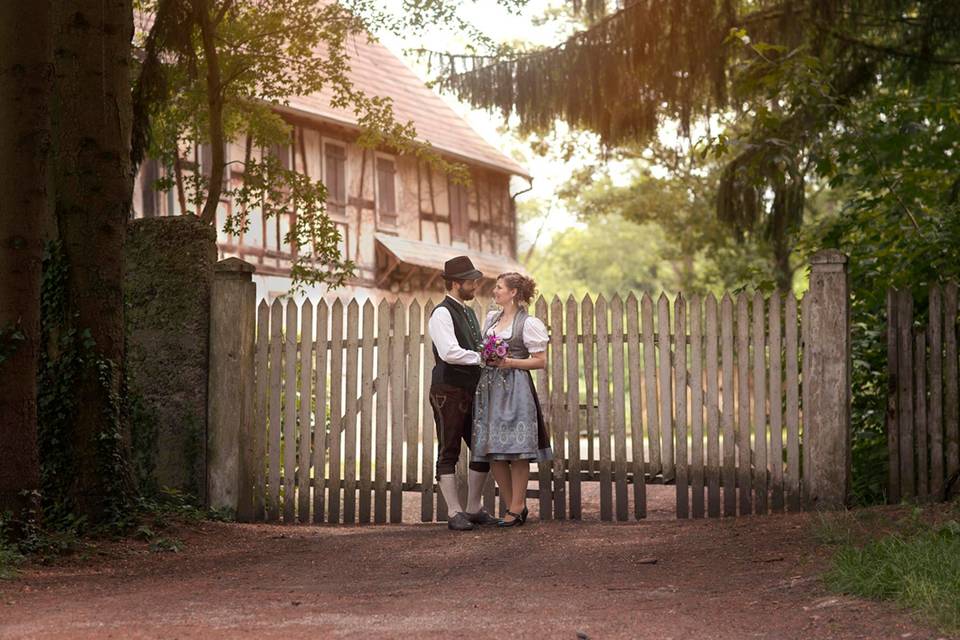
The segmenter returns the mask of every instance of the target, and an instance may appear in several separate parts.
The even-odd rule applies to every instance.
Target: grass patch
[[[923,617],[949,633],[960,633],[960,522],[953,519],[934,524],[924,524],[915,513],[897,530],[862,544],[855,543],[849,528],[843,525],[830,525],[823,529],[823,538],[833,540],[840,545],[833,558],[831,567],[825,576],[826,585],[836,592],[895,602],[916,611]]]

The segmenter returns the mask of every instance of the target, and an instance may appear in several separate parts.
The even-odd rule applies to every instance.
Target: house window
[[[197,147],[196,152],[196,158],[202,175],[208,178],[212,175],[213,162],[212,149],[210,145],[206,143]],[[222,189],[229,189],[229,172],[225,169],[223,174],[222,185]],[[224,143],[224,153],[223,157],[225,168],[229,163],[228,153],[228,147]]]
[[[346,176],[346,147],[343,145],[325,141],[323,145],[323,177],[325,186],[327,190],[327,211],[330,216],[337,218],[345,218],[346,214],[347,195]]]
[[[253,208],[247,212],[247,217],[248,227],[243,236],[242,244],[251,248],[262,249],[264,245],[264,221],[262,211],[258,208]]]
[[[271,145],[268,150],[268,154],[278,159],[280,165],[283,169],[288,170],[291,168],[291,146],[284,144],[280,145]]]
[[[449,188],[450,221],[451,227],[451,240],[455,242],[466,242],[469,236],[468,197],[468,190],[465,185],[456,183],[449,181]]]
[[[389,226],[397,226],[397,204],[395,178],[396,173],[394,160],[388,157],[376,156],[376,203],[378,223]]]

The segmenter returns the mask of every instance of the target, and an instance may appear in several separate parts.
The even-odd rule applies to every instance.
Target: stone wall
[[[201,223],[194,215],[140,219],[130,222],[126,247],[127,270],[125,284],[127,328],[127,368],[129,380],[134,457],[138,479],[146,489],[175,488],[205,499],[205,455],[210,307],[210,293],[217,253],[215,229]]]

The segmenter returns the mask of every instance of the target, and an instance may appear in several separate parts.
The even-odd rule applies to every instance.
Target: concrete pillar
[[[252,281],[253,266],[237,258],[230,258],[216,263],[210,303],[210,339],[208,396],[207,485],[208,505],[212,508],[233,510],[241,521],[252,519],[252,466],[252,432],[254,412],[254,372],[256,287]]]
[[[839,509],[847,504],[851,482],[851,354],[849,284],[846,255],[836,250],[824,250],[814,255],[811,261],[810,287],[803,317],[804,340],[803,473],[804,502],[807,509]]]

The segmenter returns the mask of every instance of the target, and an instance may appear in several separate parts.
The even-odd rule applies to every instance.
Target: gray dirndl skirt
[[[503,369],[488,367],[483,370],[477,388],[473,410],[472,441],[471,453],[473,461],[482,462],[509,460],[551,460],[553,456],[543,415],[530,372],[522,369]]]

